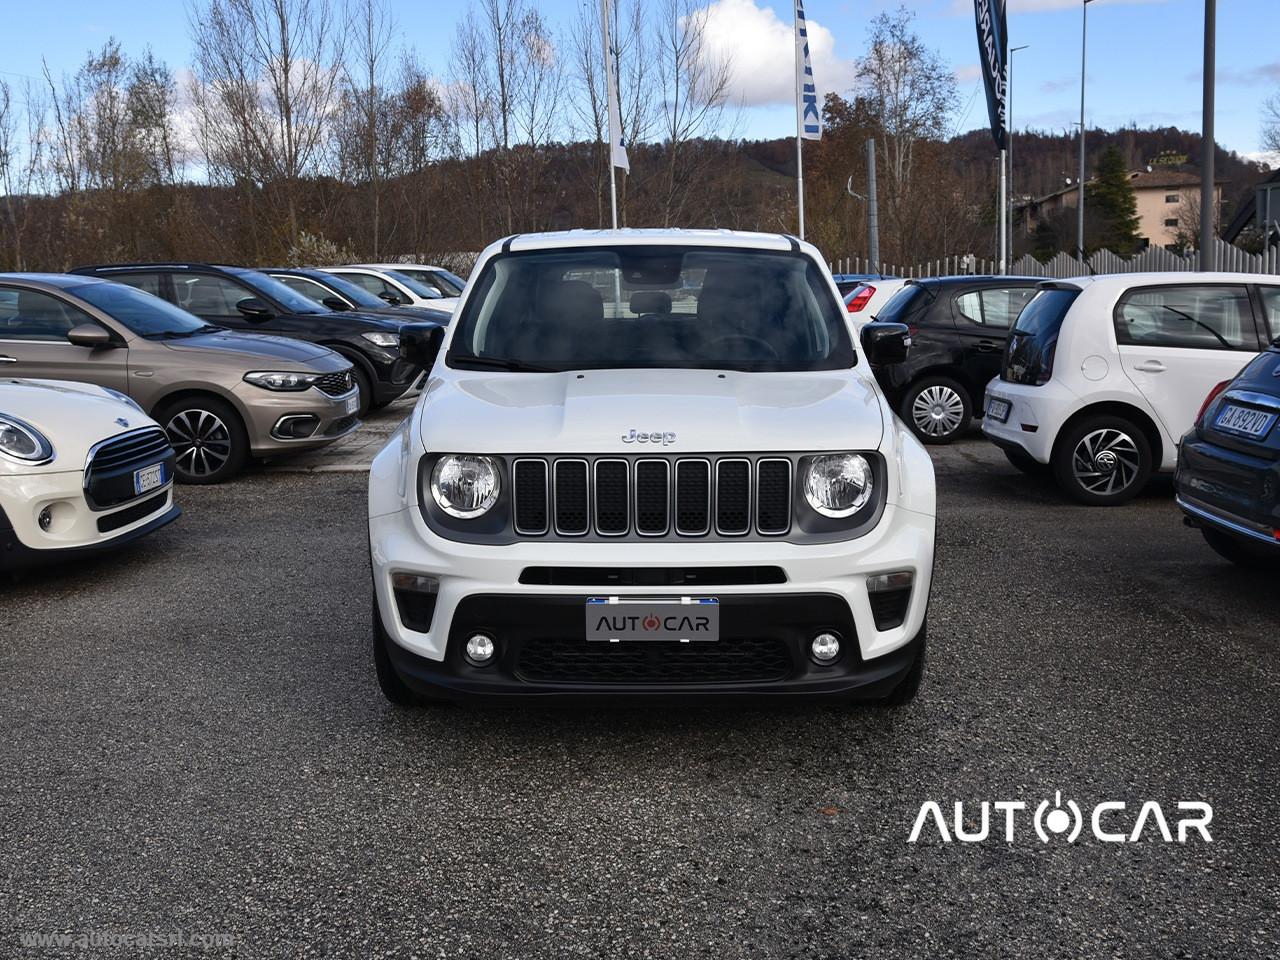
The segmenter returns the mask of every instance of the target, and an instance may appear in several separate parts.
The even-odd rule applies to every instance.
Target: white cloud
[[[756,106],[792,103],[795,97],[794,37],[792,23],[781,21],[773,9],[757,7],[755,0],[718,0],[706,8],[705,40],[708,54],[720,60],[727,58],[731,67],[731,96],[746,106]],[[836,55],[834,34],[811,18],[807,22],[810,55],[819,96],[829,92],[844,92],[854,84],[855,64]]]
[[[1257,151],[1243,154],[1242,158],[1249,161],[1264,163],[1273,168],[1280,167],[1280,151]]]
[[[978,64],[965,64],[955,69],[954,74],[956,81],[960,84],[966,84],[974,82],[982,77],[982,67]]]

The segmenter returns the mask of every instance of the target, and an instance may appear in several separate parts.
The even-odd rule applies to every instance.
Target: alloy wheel
[[[1072,469],[1075,480],[1085,491],[1102,496],[1118,494],[1133,484],[1141,469],[1141,455],[1134,439],[1123,431],[1109,427],[1094,430],[1084,435],[1077,444],[1072,454]]]
[[[232,453],[232,438],[226,424],[213,412],[195,408],[180,411],[172,417],[165,427],[176,453],[176,467],[192,477],[207,477],[213,475],[225,466]]]
[[[931,437],[940,438],[955,433],[962,425],[964,417],[964,401],[956,391],[947,385],[933,384],[921,390],[913,400],[911,410],[914,423],[921,432]]]

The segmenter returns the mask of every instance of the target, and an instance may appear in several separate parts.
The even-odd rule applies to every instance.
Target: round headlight
[[[0,452],[17,459],[30,462],[48,461],[53,455],[52,446],[46,437],[35,428],[16,418],[0,415]]]
[[[432,497],[441,510],[453,517],[468,519],[479,517],[492,508],[497,501],[500,490],[500,475],[496,462],[488,456],[462,455],[445,455],[439,459],[432,471],[430,483]]]
[[[866,458],[858,454],[831,454],[813,457],[808,460],[804,474],[803,487],[807,502],[817,513],[830,518],[850,517],[868,503],[873,491],[873,472]]]

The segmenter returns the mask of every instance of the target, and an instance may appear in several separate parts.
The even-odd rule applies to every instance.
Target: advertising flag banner
[[[1008,75],[1008,46],[1006,12],[1006,0],[974,0],[976,25],[980,56],[980,66],[984,82],[992,135],[998,151],[1006,148]]]
[[[611,162],[613,167],[620,167],[630,173],[629,160],[622,135],[620,111],[618,95],[617,55],[611,41],[610,25],[611,15],[611,0],[601,0],[601,11],[605,58],[605,65]]]
[[[821,140],[821,117],[810,56],[807,33],[807,27],[803,7],[803,0],[796,0],[794,18],[796,57],[796,98],[799,136],[804,139]]]

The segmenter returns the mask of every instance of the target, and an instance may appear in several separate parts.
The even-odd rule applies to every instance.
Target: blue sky
[[[1114,127],[1129,123],[1199,128],[1203,0],[1096,0],[1089,8],[1088,118],[1091,125]],[[43,57],[55,72],[74,69],[86,52],[114,34],[133,53],[149,45],[176,70],[188,63],[187,10],[181,2],[146,3],[111,0],[58,0],[52,3],[12,5],[6,12],[6,53],[1,73],[39,75]],[[1010,45],[1031,44],[1014,59],[1014,128],[1067,129],[1079,112],[1080,0],[1010,0]],[[1276,47],[1276,0],[1223,0],[1218,10],[1218,140],[1229,149],[1248,154],[1258,150],[1261,101],[1280,90],[1280,47]],[[794,131],[794,111],[785,103],[790,66],[785,41],[791,7],[758,0],[707,0],[717,6],[717,41],[741,56],[740,87],[747,100],[738,129],[743,136],[782,136]],[[970,0],[922,0],[906,5],[917,14],[918,32],[957,70],[961,107],[960,130],[984,126],[985,106],[978,85],[976,40]],[[848,87],[852,62],[864,48],[867,21],[881,10],[897,6],[896,0],[807,0],[806,9],[816,46],[824,47],[816,63],[819,86],[840,90]],[[470,4],[461,0],[389,0],[403,45],[413,46],[434,73],[445,73],[455,24]],[[577,0],[539,0],[536,4],[561,30],[569,27]]]

